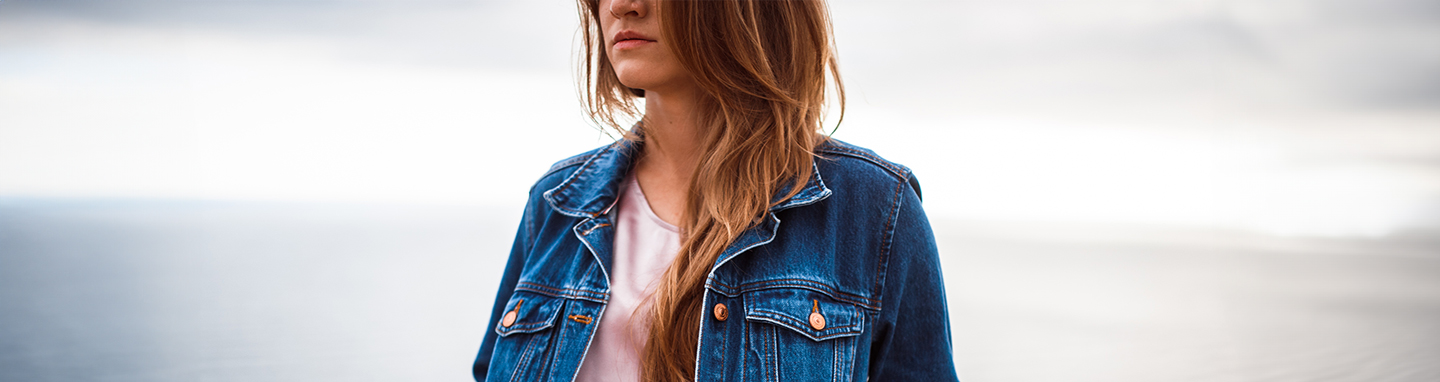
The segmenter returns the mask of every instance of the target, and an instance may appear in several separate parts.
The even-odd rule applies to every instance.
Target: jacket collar
[[[552,208],[565,215],[584,218],[593,218],[604,214],[614,205],[625,177],[631,168],[640,144],[629,140],[623,139],[599,150],[585,161],[559,185],[544,192],[543,196]],[[815,203],[829,196],[832,192],[824,183],[815,164],[812,159],[812,176],[801,190],[787,199],[783,199],[789,188],[780,190],[771,199],[777,203],[770,208],[771,212]]]

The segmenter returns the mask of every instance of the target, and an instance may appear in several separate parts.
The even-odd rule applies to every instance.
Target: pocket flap
[[[860,334],[864,329],[864,315],[862,310],[854,304],[834,300],[822,293],[807,289],[793,288],[777,288],[747,292],[743,295],[746,308],[746,319],[750,321],[765,321],[790,329],[816,341],[820,341],[838,337],[853,336]]]
[[[523,291],[516,291],[507,303],[505,309],[497,323],[496,330],[499,335],[504,336],[514,333],[528,333],[538,331],[552,326],[562,307],[564,299]]]

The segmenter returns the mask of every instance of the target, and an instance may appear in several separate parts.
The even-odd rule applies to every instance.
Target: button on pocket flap
[[[747,292],[744,296],[747,320],[768,322],[790,329],[816,341],[820,341],[832,338],[859,335],[864,329],[864,315],[860,308],[850,303],[836,301],[824,294],[812,290],[793,288],[778,288]]]
[[[517,291],[511,297],[497,324],[496,330],[502,337],[514,333],[528,333],[538,331],[552,326],[564,302],[563,299],[529,292]]]

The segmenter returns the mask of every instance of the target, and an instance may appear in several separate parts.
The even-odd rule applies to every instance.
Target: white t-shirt
[[[652,211],[635,178],[631,175],[626,181],[616,206],[614,248],[611,276],[611,296],[600,320],[598,329],[578,373],[577,382],[638,382],[640,354],[648,334],[646,310],[638,309],[648,301],[665,269],[671,264],[680,247],[680,233],[678,227],[665,222]]]

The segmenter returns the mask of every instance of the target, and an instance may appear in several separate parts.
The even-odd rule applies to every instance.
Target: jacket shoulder
[[[568,178],[580,167],[591,161],[595,157],[608,150],[613,149],[619,142],[608,144],[574,155],[553,163],[545,173],[532,185],[531,193],[539,192],[543,192],[558,185]]]
[[[871,150],[832,138],[816,147],[817,161],[823,176],[828,178],[841,177],[849,178],[851,184],[885,184],[908,183],[919,197],[920,186],[911,169],[903,165],[887,160]]]
[[[832,160],[843,167],[850,168],[871,166],[899,179],[905,179],[911,175],[910,168],[885,159],[869,149],[853,145],[840,140],[832,138],[815,148],[816,152],[823,158]]]

